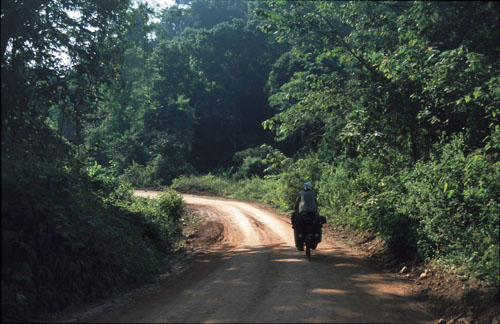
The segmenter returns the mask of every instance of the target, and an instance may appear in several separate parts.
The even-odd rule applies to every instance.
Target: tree
[[[499,77],[500,12],[497,2],[464,2],[333,2],[329,1],[299,2],[277,0],[267,1],[258,13],[263,19],[262,29],[274,34],[278,42],[288,42],[292,47],[291,54],[310,63],[278,83],[269,99],[278,112],[263,125],[274,131],[278,140],[292,140],[300,145],[289,168],[281,173],[279,179],[287,191],[305,175],[318,181],[318,192],[322,212],[332,215],[334,222],[371,230],[385,238],[389,247],[401,258],[418,258],[428,261],[438,258],[442,261],[465,266],[477,276],[498,285],[498,189],[485,184],[496,184],[500,168],[499,155],[500,116]],[[470,237],[481,237],[482,245],[473,245]],[[291,197],[285,191],[279,199],[285,201]],[[269,82],[277,82],[272,74]]]
[[[286,39],[295,45],[295,52],[304,57],[315,57],[318,62],[331,57],[341,66],[341,77],[334,86],[337,93],[342,89],[342,102],[349,103],[349,111],[342,109],[347,119],[344,130],[339,134],[324,134],[323,138],[339,137],[348,140],[347,147],[352,142],[365,148],[386,147],[397,147],[410,152],[414,161],[427,155],[429,146],[439,140],[443,132],[448,136],[469,128],[469,139],[475,147],[481,146],[481,142],[489,133],[487,125],[496,122],[483,103],[471,100],[480,96],[497,74],[499,64],[493,58],[499,46],[482,47],[479,43],[491,44],[493,40],[500,39],[496,28],[484,30],[482,35],[464,31],[468,23],[460,17],[457,27],[451,28],[452,38],[442,37],[441,31],[446,30],[457,13],[468,11],[467,18],[476,19],[484,12],[493,9],[494,3],[484,3],[466,6],[461,3],[449,3],[434,6],[430,3],[376,3],[309,2],[295,3],[279,1],[267,2],[267,10],[260,10],[260,15],[272,23],[263,24],[264,30],[276,33],[279,41]],[[490,27],[498,26],[498,14],[493,10],[485,17]],[[299,112],[289,120],[302,120]],[[459,34],[462,45],[454,49]],[[307,98],[308,91],[303,91],[302,98]],[[307,100],[301,105],[307,107]],[[279,132],[283,128],[275,127]]]

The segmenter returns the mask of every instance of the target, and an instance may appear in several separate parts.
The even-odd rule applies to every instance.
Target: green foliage
[[[148,162],[146,166],[141,165],[133,161],[131,166],[127,167],[121,177],[121,179],[136,188],[159,187],[165,183],[170,184],[174,176],[181,174],[192,173],[194,170],[191,165],[187,164],[182,157],[175,155],[166,158],[159,153],[154,159]]]
[[[169,192],[157,202],[133,201],[130,188],[123,185],[114,177],[105,174],[97,164],[88,169],[90,175],[76,171],[71,164],[60,167],[53,163],[40,163],[28,166],[24,163],[2,158],[2,309],[2,319],[10,321],[29,320],[40,313],[57,311],[74,303],[107,296],[121,286],[150,280],[159,270],[162,261],[173,249],[176,236],[179,232],[179,221],[183,214],[183,204],[180,196]]]
[[[134,187],[139,188],[154,187],[158,187],[161,185],[159,180],[155,176],[153,168],[151,165],[143,166],[139,164],[134,161],[131,166],[125,169],[122,177],[124,181],[131,184]]]
[[[219,196],[228,196],[232,194],[236,190],[237,185],[234,181],[220,177],[210,174],[202,176],[182,176],[173,180],[171,188],[181,192],[195,192],[207,193]]]
[[[303,188],[303,184],[308,181],[314,183],[316,183],[320,175],[320,170],[321,166],[318,160],[315,156],[308,156],[289,164],[287,167],[277,178],[278,187],[276,193],[275,191],[276,198],[274,205],[283,210],[289,211],[292,210],[298,193]]]
[[[234,174],[235,179],[240,179],[248,177],[255,176],[262,177],[266,168],[261,157],[252,154],[253,149],[250,148],[244,151],[235,153],[235,157],[239,155],[238,158],[243,156],[243,154],[247,155],[244,159],[243,157],[240,165],[238,169]],[[239,153],[244,153],[240,155]]]
[[[263,123],[264,127],[274,132],[277,140],[292,143],[295,148],[288,167],[281,169],[277,178],[280,184],[273,194],[281,207],[291,206],[294,194],[305,178],[317,184],[320,211],[336,223],[374,231],[385,238],[390,248],[402,258],[419,258],[426,261],[438,260],[457,265],[465,265],[478,277],[498,286],[498,216],[499,98],[498,86],[500,42],[498,5],[492,2],[474,3],[447,2],[443,3],[407,2],[391,3],[318,1],[314,2],[277,1],[266,1],[257,11],[263,31],[274,34],[278,43],[287,42],[293,48],[275,64],[269,78],[270,104],[278,113]]]
[[[238,199],[248,199],[258,201],[266,204],[270,204],[276,207],[279,207],[279,200],[277,196],[275,191],[279,189],[279,184],[276,180],[270,179],[265,179],[257,177],[251,177],[239,181],[235,191],[231,196]]]
[[[147,236],[151,243],[155,245],[158,251],[167,251],[171,250],[181,233],[181,223],[186,210],[181,196],[171,189],[166,189],[158,198],[153,200],[139,197],[135,198],[130,207],[131,210],[138,212],[144,216],[148,223]]]
[[[160,23],[150,24],[151,13],[143,5],[131,11],[125,37],[123,60],[117,68],[117,76],[102,89],[104,95],[100,98],[95,121],[86,125],[86,145],[95,148],[92,154],[100,164],[108,166],[110,160],[116,161],[116,169],[128,182],[139,185],[169,185],[173,178],[198,171],[206,172],[229,167],[234,153],[270,140],[270,134],[260,127],[261,122],[271,116],[264,88],[271,65],[282,52],[272,43],[272,37],[261,32],[251,14],[256,3],[240,3],[229,1],[195,1],[189,3],[189,8],[178,6],[158,14]]]
[[[321,165],[316,157],[310,156],[296,161],[292,161],[275,149],[267,154],[264,161],[271,165],[265,170],[267,174],[264,179],[255,176],[251,177],[241,178],[237,183],[232,193],[234,198],[247,198],[257,200],[264,203],[268,203],[283,211],[288,212],[292,209],[298,192],[302,189],[304,182],[309,181],[315,182],[320,175]],[[280,173],[273,173],[278,170]]]
[[[211,192],[218,195],[259,200],[289,212],[304,181],[311,181],[318,192],[321,213],[335,223],[376,232],[401,257],[463,265],[478,278],[499,285],[500,109],[500,8],[497,2],[356,2],[271,0],[260,2],[198,0],[163,11],[158,24],[150,22],[155,13],[144,4],[131,8],[129,1],[60,1],[2,2],[2,321],[32,320],[39,313],[61,309],[74,303],[108,295],[119,285],[137,283],[153,277],[163,260],[174,249],[184,211],[181,197],[169,190],[156,201],[132,197],[131,187],[161,186],[171,183],[175,190]],[[185,175],[225,169],[225,177]],[[60,51],[68,54],[71,62],[64,64]]]
[[[264,144],[256,148],[250,148],[240,152],[235,153],[233,157],[233,168],[237,168],[232,175],[235,179],[239,179],[250,178],[254,176],[261,177],[268,175],[277,174],[282,167],[285,160],[284,155],[278,150],[269,145]]]
[[[500,211],[500,163],[491,161],[481,148],[468,154],[465,151],[464,139],[456,138],[439,149],[437,154],[433,155],[429,162],[417,165],[414,171],[410,173],[405,186],[408,192],[407,199],[402,202],[403,211],[411,218],[417,220],[419,225],[417,229],[419,239],[418,244],[419,254],[428,258],[433,257],[446,259],[456,264],[465,264],[481,278],[493,282],[499,280],[498,263],[492,263],[492,258],[498,258],[498,249],[499,231],[498,227]]]
[[[102,143],[97,140],[94,146],[85,147],[81,144],[87,135],[99,138],[104,132],[100,130],[89,132],[87,126],[105,114],[98,106],[107,105],[112,110],[118,108],[111,98],[108,86],[116,77],[124,43],[122,37],[128,26],[129,1],[79,1],[63,1],[2,2],[2,125],[1,129],[2,169],[2,321],[33,321],[42,313],[58,311],[76,303],[109,296],[125,285],[143,282],[153,278],[168,255],[173,252],[182,208],[180,197],[171,193],[158,205],[150,205],[143,201],[140,209],[130,209],[134,202],[130,186],[123,184],[117,177],[118,164],[122,162],[119,153],[115,162],[107,161],[112,168],[105,168],[96,163],[87,163],[89,150],[97,150]],[[120,115],[106,120],[109,129],[125,121]],[[128,148],[125,141],[119,143],[114,149]],[[70,62],[63,62],[61,53],[68,53]],[[140,141],[135,137],[136,143],[131,149],[140,149]]]

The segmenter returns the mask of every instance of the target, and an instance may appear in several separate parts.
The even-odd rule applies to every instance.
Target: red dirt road
[[[243,202],[184,195],[185,202],[206,214],[209,220],[223,225],[221,240],[208,249],[194,264],[171,283],[161,286],[151,293],[97,318],[95,322],[322,322],[421,322],[436,321],[422,306],[407,295],[408,287],[390,275],[381,273],[368,265],[357,252],[325,239],[312,254],[312,259],[308,260],[303,252],[296,251],[290,221],[265,209]],[[137,191],[137,195],[147,196],[152,193]]]

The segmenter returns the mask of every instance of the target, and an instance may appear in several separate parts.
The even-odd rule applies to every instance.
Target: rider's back
[[[299,204],[299,213],[310,212],[316,212],[317,208],[316,203],[316,194],[313,190],[309,190],[305,191],[303,190],[299,192],[300,203]]]

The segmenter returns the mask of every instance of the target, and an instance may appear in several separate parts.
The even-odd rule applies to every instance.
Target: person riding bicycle
[[[310,217],[316,220],[319,216],[318,209],[317,197],[316,192],[312,189],[312,185],[309,181],[304,184],[304,190],[300,191],[297,196],[294,209],[295,211],[292,216],[292,226],[294,230],[294,236],[296,248],[300,251],[304,251],[302,235],[303,229],[303,225],[302,227],[304,217]],[[321,233],[319,233],[318,242],[322,241],[321,240]],[[314,222],[319,224],[319,221]]]

